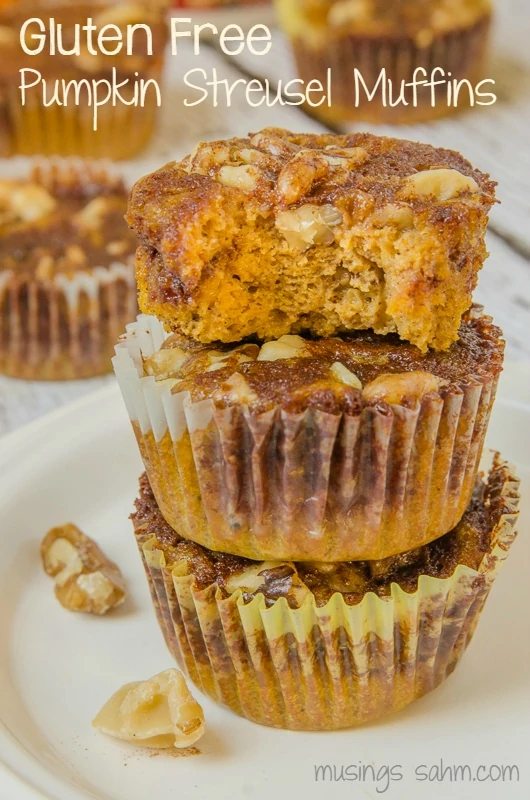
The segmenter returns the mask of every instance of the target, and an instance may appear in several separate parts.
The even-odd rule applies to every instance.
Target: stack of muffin
[[[472,301],[471,294],[485,256],[484,238],[488,211],[494,201],[494,184],[456,153],[409,142],[366,135],[297,135],[269,128],[249,138],[200,144],[191,156],[141,179],[133,189],[127,219],[139,238],[136,265],[142,314],[117,345],[114,365],[146,468],[133,521],[159,621],[172,654],[201,689],[248,719],[278,727],[321,730],[350,726],[399,709],[438,685],[452,671],[470,639],[493,580],[513,541],[518,492],[511,468],[496,455],[487,479],[477,473],[503,355],[501,333]]]

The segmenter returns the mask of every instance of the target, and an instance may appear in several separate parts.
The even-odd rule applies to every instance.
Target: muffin
[[[143,91],[145,101],[143,105],[133,103],[135,87],[150,80],[160,83],[168,34],[165,16],[170,0],[139,0],[135,2],[100,0],[91,3],[66,0],[9,0],[0,7],[0,155],[6,157],[14,154],[75,155],[91,158],[129,159],[145,148],[153,133],[158,106],[153,83]],[[64,49],[73,50],[75,25],[86,25],[88,17],[98,29],[108,24],[117,25],[126,43],[127,25],[147,24],[152,32],[152,56],[146,54],[146,36],[138,30],[133,38],[133,52],[127,56],[125,45],[117,55],[107,56],[100,52],[94,37],[96,55],[87,50],[86,35],[80,34],[80,55],[50,54],[49,21],[54,18],[57,27],[62,25],[62,44]],[[37,71],[46,82],[47,102],[53,95],[55,82],[59,81],[58,96],[62,103],[62,86],[75,81],[82,87],[79,91],[79,102],[75,104],[75,90],[71,87],[65,103],[43,104],[43,88],[27,89],[25,103],[21,104],[20,71],[23,67]],[[31,18],[43,19],[47,38],[41,52],[29,55],[22,50],[19,39],[22,24]],[[115,83],[124,102],[110,100],[97,108],[97,129],[94,131],[94,107],[87,102],[93,81],[112,81],[115,69]],[[42,35],[41,29],[34,24],[27,29],[28,48],[35,49],[39,43],[30,37],[35,34]],[[106,47],[111,50],[116,44],[107,42]]]
[[[400,709],[439,685],[454,669],[471,638],[494,579],[513,541],[519,486],[511,468],[496,458],[487,481],[479,480],[467,511],[453,530],[432,544],[384,563],[309,564],[277,561],[260,563],[209,551],[180,537],[163,519],[145,475],[140,481],[140,495],[132,518],[159,621],[171,653],[201,690],[239,714],[258,723],[283,728],[319,730],[341,728],[373,720]]]
[[[363,331],[318,340],[290,334],[262,345],[250,342],[204,345],[176,334],[168,335],[156,318],[140,316],[117,346],[114,366],[156,499],[167,522],[183,536],[209,548],[259,560],[274,559],[333,561],[380,559],[419,547],[448,532],[456,525],[470,502],[503,357],[504,343],[499,329],[475,306],[461,322],[458,340],[445,352],[430,350],[426,353],[390,334],[385,336]]]
[[[331,73],[331,103],[311,109],[313,113],[332,121],[355,119],[379,123],[413,123],[441,116],[471,104],[470,93],[483,78],[491,20],[491,0],[318,0],[275,0],[280,23],[291,41],[299,75],[305,83],[316,79],[328,86],[328,69]],[[462,83],[455,102],[455,92],[447,99],[447,85],[442,84],[433,90],[427,86],[406,86],[416,75],[419,79]],[[383,83],[387,86],[390,81],[391,87],[384,96]],[[355,69],[361,77],[356,82]]]
[[[123,220],[127,199],[127,191],[121,178],[108,172],[106,166],[94,162],[44,162],[35,166],[26,178],[0,181],[0,373],[15,377],[46,380],[84,378],[110,371],[114,343],[124,327],[137,313],[134,268],[135,240]]]
[[[371,329],[380,334],[395,332],[421,349],[447,349],[457,338],[461,315],[470,307],[472,291],[486,255],[484,240],[488,212],[494,200],[494,183],[457,153],[417,143],[367,134],[337,135],[292,134],[281,129],[267,129],[248,138],[199,144],[191,156],[142,178],[133,189],[126,219],[140,239],[136,262],[140,309],[159,318],[167,327],[206,343],[215,341],[232,342],[254,335],[262,339],[275,339],[285,334],[308,332],[321,337],[352,329]]]

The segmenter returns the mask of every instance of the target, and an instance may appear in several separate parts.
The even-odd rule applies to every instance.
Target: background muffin
[[[136,297],[133,260],[135,241],[123,219],[128,193],[120,177],[110,174],[104,164],[63,161],[43,163],[35,167],[27,178],[0,180],[0,372],[15,377],[50,380],[87,377],[110,371],[113,347],[124,325],[135,317]]]
[[[299,74],[304,81],[318,79],[327,86],[327,69],[331,68],[332,107],[312,110],[331,119],[353,119],[392,123],[417,122],[446,113],[452,109],[440,101],[433,108],[430,89],[419,87],[416,108],[412,88],[405,88],[404,98],[408,103],[385,107],[380,100],[369,101],[364,90],[359,92],[359,106],[355,106],[356,90],[354,70],[359,70],[370,93],[376,84],[382,69],[393,85],[394,101],[400,96],[401,81],[410,82],[417,68],[425,68],[428,79],[434,67],[439,67],[453,79],[470,81],[473,86],[482,79],[491,18],[491,0],[330,0],[276,0],[281,25],[291,39]],[[469,105],[469,91],[464,87],[460,94],[458,107]],[[437,81],[445,76],[441,73],[436,73]]]
[[[138,153],[148,142],[153,132],[157,110],[156,97],[153,91],[145,91],[145,105],[141,105],[108,102],[98,107],[98,127],[93,131],[93,108],[89,107],[86,89],[80,91],[81,102],[75,105],[70,91],[68,104],[43,106],[41,91],[28,90],[25,104],[21,105],[20,68],[36,69],[48,83],[48,95],[52,95],[55,80],[76,81],[109,80],[115,67],[117,85],[129,79],[130,84],[120,87],[120,95],[129,103],[133,100],[133,81],[143,79],[160,81],[168,33],[165,16],[170,0],[140,0],[136,2],[100,0],[91,3],[66,0],[40,0],[34,2],[10,0],[0,6],[0,155],[4,157],[15,154],[74,155],[93,158],[127,159]],[[62,27],[64,49],[73,49],[74,24],[85,25],[89,16],[98,28],[107,24],[118,25],[123,35],[128,24],[146,24],[151,28],[153,40],[153,56],[146,55],[145,45],[140,48],[140,37],[134,39],[135,50],[128,56],[125,49],[113,56],[89,53],[83,44],[80,55],[49,54],[49,43],[38,54],[28,55],[22,50],[19,39],[21,24],[33,17],[41,18],[48,28],[51,17]],[[29,28],[30,35],[40,29]]]
[[[510,467],[496,459],[486,485],[480,481],[468,510],[453,531],[426,548],[386,564],[326,564],[260,563],[212,552],[184,540],[164,522],[145,477],[141,481],[141,493],[132,518],[161,629],[172,655],[202,690],[237,713],[259,723],[284,728],[322,730],[355,725],[401,709],[440,684],[454,669],[472,636],[491,585],[515,537],[518,483]]]

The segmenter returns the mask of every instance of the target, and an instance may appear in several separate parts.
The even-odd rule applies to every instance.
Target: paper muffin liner
[[[148,538],[140,532],[137,538],[158,618],[171,654],[202,691],[242,716],[264,725],[291,729],[322,730],[353,726],[401,709],[438,686],[452,672],[471,639],[488,593],[516,535],[514,530],[518,501],[518,482],[509,468],[497,461],[489,478],[490,502],[497,512],[491,531],[491,545],[477,570],[459,564],[452,575],[444,579],[421,575],[416,592],[408,593],[394,582],[389,597],[367,593],[358,605],[348,605],[341,594],[335,593],[325,606],[318,607],[311,593],[300,608],[291,608],[283,596],[268,608],[261,593],[245,604],[239,589],[227,598],[216,585],[198,589],[185,561],[174,563],[154,537]]]
[[[408,105],[400,103],[391,108],[389,101],[385,107],[382,103],[380,89],[372,101],[368,100],[361,84],[359,95],[359,107],[355,106],[356,95],[355,68],[360,72],[370,92],[375,86],[384,67],[387,79],[392,82],[394,101],[400,96],[401,81],[410,82],[417,67],[424,67],[428,80],[434,68],[439,67],[445,71],[445,75],[437,73],[435,80],[441,80],[450,74],[449,80],[469,80],[473,86],[481,79],[486,54],[492,16],[486,15],[472,25],[434,36],[430,44],[420,47],[412,36],[374,37],[347,34],[330,38],[319,47],[310,47],[301,37],[293,40],[292,45],[299,76],[306,82],[317,79],[327,87],[327,70],[331,69],[331,107],[321,105],[311,111],[330,120],[355,119],[378,123],[410,123],[442,116],[469,105],[469,92],[464,86],[460,92],[457,109],[447,103],[445,86],[439,87],[435,105],[431,104],[431,90],[419,88],[417,106],[413,105],[412,88],[404,89]],[[277,0],[280,7],[283,0]]]
[[[276,408],[258,415],[245,406],[218,410],[210,399],[192,403],[188,393],[171,394],[172,381],[158,381],[143,374],[143,359],[158,351],[166,335],[158,319],[140,314],[116,348],[113,363],[155,497],[167,522],[185,537],[212,549],[261,560],[337,561],[379,559],[421,546],[447,532],[459,521],[471,498],[497,382],[497,375],[471,377],[440,395],[428,395],[413,408],[365,406],[358,416],[332,414],[313,409],[296,414]]]
[[[115,106],[110,102],[98,107],[97,130],[93,130],[93,108],[84,101],[79,105],[53,105],[44,107],[39,96],[29,93],[22,107],[18,85],[7,84],[1,88],[3,126],[6,132],[0,156],[25,155],[44,155],[77,156],[94,159],[105,158],[120,160],[132,158],[145,148],[153,135],[158,109],[155,94],[151,91],[145,92],[145,105],[125,105],[118,101]],[[151,71],[149,76],[160,81],[161,65]],[[126,91],[122,89],[121,94],[130,101]]]
[[[111,360],[116,340],[123,328],[137,313],[137,304],[133,260],[125,262],[116,261],[107,267],[95,265],[69,274],[51,271],[52,277],[38,279],[33,275],[18,274],[13,270],[0,270],[0,373],[13,377],[40,380],[51,380],[84,378],[112,371]],[[96,181],[102,185],[116,180],[103,164],[75,161],[40,163],[35,169],[33,177],[45,186],[50,182],[71,182]]]

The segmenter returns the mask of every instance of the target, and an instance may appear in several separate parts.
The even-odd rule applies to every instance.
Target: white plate
[[[141,464],[117,387],[110,386],[0,441],[0,755],[0,800],[32,800],[43,797],[55,800],[212,800],[312,798],[435,798],[528,800],[530,787],[527,744],[530,739],[530,650],[528,612],[530,606],[528,504],[524,502],[520,537],[493,590],[474,641],[457,671],[441,688],[399,714],[364,728],[322,734],[296,733],[263,728],[239,718],[195,692],[204,706],[208,728],[198,756],[182,758],[153,754],[106,737],[91,728],[91,719],[106,699],[122,684],[151,675],[173,664],[158,630],[129,520]],[[130,600],[116,613],[102,619],[67,613],[54,599],[51,580],[42,573],[37,547],[48,527],[71,520],[100,542],[108,554],[120,564],[130,586]],[[489,443],[515,462],[526,483],[530,477],[528,372],[520,368],[507,372],[490,428]],[[493,767],[517,765],[519,780],[461,782],[418,780],[415,771],[423,765],[440,767]],[[315,765],[372,765],[365,773],[365,781],[315,782]],[[395,781],[386,782],[384,767],[394,767]]]

